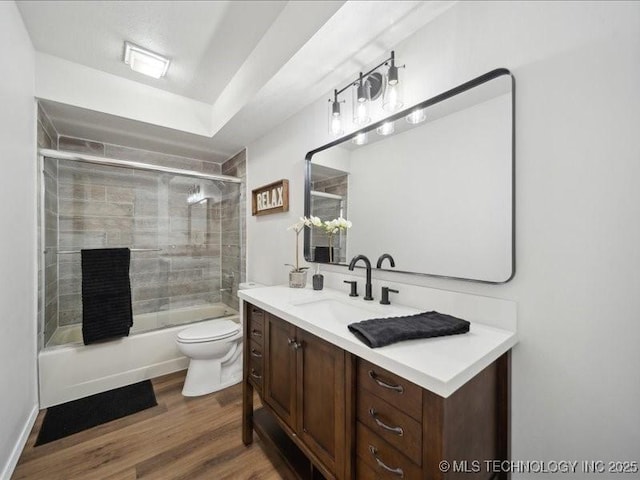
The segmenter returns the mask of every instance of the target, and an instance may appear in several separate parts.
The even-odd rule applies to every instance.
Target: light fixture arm
[[[339,90],[334,90],[335,95],[340,95],[348,89],[353,86],[358,85],[362,78],[365,78],[383,66],[388,65],[390,61],[392,66],[395,61],[395,55],[394,51],[391,51],[390,57],[387,58],[379,64],[371,69],[365,73],[360,72],[360,73],[357,79],[351,82],[341,89]],[[402,67],[406,67],[403,64]]]

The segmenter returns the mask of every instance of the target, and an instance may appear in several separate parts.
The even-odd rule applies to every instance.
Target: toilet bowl
[[[216,319],[199,323],[179,332],[176,341],[178,349],[190,360],[187,374],[182,392],[183,396],[196,396],[203,395],[217,391],[240,382],[242,378],[242,364],[241,360],[242,344],[242,332],[239,324],[229,319]]]

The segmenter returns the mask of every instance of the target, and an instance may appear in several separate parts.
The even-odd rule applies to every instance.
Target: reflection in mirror
[[[309,153],[306,192],[306,214],[329,220],[342,215],[352,221],[353,228],[333,240],[333,251],[329,250],[328,238],[315,228],[305,232],[305,255],[308,261],[327,262],[333,253],[333,263],[345,264],[353,255],[364,254],[374,262],[383,252],[392,254],[397,264],[394,270],[496,283],[508,281],[514,273],[513,247],[513,78],[506,69],[494,71],[378,123]],[[353,140],[367,132],[368,143],[359,146]]]
[[[310,197],[312,214],[324,220],[332,220],[340,217],[348,218],[347,204],[348,196],[348,174],[340,170],[320,165],[314,165],[311,171],[311,186]],[[320,263],[346,263],[347,230],[341,230],[332,239],[321,229],[314,228],[309,232],[311,244],[313,248],[313,261]]]

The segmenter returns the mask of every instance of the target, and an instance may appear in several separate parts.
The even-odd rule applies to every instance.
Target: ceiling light
[[[169,59],[160,55],[125,41],[124,63],[130,66],[131,69],[139,73],[158,79],[166,75],[170,63]]]

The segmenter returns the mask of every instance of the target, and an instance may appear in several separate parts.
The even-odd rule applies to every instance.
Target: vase
[[[289,288],[303,288],[306,286],[307,276],[307,271],[301,271],[297,272],[292,270],[289,274]]]

